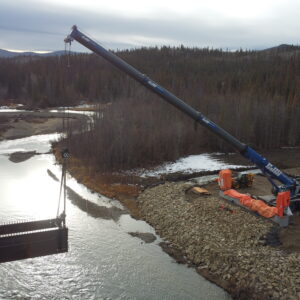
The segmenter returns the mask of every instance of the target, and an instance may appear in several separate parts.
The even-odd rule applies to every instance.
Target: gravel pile
[[[251,214],[238,207],[232,205],[218,197],[208,196],[197,196],[186,193],[188,187],[186,183],[167,183],[162,185],[146,190],[138,197],[138,204],[143,218],[155,228],[158,234],[169,242],[172,247],[180,250],[190,263],[195,265],[198,272],[229,291],[234,298],[243,299],[300,299],[300,253],[286,253],[278,248],[266,245],[266,238],[274,228],[274,224]]]

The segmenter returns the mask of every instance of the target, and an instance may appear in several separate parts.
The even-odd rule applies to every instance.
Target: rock
[[[268,291],[270,296],[280,298],[280,292],[283,291],[284,298],[291,299],[298,296],[295,288],[298,287],[300,254],[287,255],[273,246],[265,245],[266,237],[272,240],[276,237],[276,230],[272,229],[275,225],[265,220],[257,217],[214,196],[206,196],[199,201],[186,201],[186,183],[170,183],[151,188],[139,195],[138,201],[142,212],[146,221],[153,225],[162,237],[174,244],[174,247],[165,247],[171,253],[176,253],[178,260],[182,257],[182,262],[189,261],[193,264],[207,266],[215,275],[214,280],[220,284],[219,279],[224,285],[226,281],[234,282],[237,290],[241,290],[247,295],[247,299],[265,299]],[[221,204],[235,211],[235,215],[220,209]],[[176,249],[175,252],[169,249]]]
[[[155,235],[151,233],[147,233],[133,232],[129,232],[130,235],[134,237],[137,237],[141,239],[146,243],[151,243],[155,241],[156,240],[156,236]]]
[[[186,191],[194,186],[195,185],[191,182],[185,182],[182,186],[183,190]]]

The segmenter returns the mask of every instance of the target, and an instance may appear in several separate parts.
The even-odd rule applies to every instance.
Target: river
[[[227,293],[220,288],[204,279],[196,273],[194,269],[178,264],[170,257],[162,251],[158,244],[161,240],[158,236],[156,241],[150,244],[144,243],[141,239],[130,236],[127,232],[147,232],[155,234],[154,229],[145,222],[135,220],[127,214],[121,215],[118,220],[95,218],[75,205],[68,198],[67,205],[67,224],[69,228],[69,252],[67,253],[1,264],[0,269],[0,299],[230,299]],[[57,208],[59,189],[59,183],[46,173],[48,169],[59,178],[61,170],[60,166],[56,164],[53,154],[46,153],[50,150],[50,141],[58,138],[58,134],[50,134],[0,142],[0,162],[1,198],[0,223],[17,220],[50,218],[55,217]],[[92,192],[68,176],[67,185],[84,198],[101,206],[109,207],[114,206],[121,207],[120,203]],[[34,150],[46,154],[37,155],[22,163],[14,163],[9,160],[9,153]]]

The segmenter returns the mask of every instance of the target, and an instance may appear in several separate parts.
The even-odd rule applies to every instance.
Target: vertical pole
[[[63,213],[63,227],[65,227],[66,223],[65,225],[66,211],[66,159],[64,156],[63,169],[63,182],[64,196]]]
[[[66,180],[67,164],[67,160],[69,157],[69,153],[68,149],[64,149],[61,153],[62,153],[63,162],[62,173],[63,173],[62,175],[63,193],[64,200],[63,207],[63,214],[62,212],[63,220],[63,227],[67,226],[66,225],[65,218],[66,220],[66,201],[67,191]]]

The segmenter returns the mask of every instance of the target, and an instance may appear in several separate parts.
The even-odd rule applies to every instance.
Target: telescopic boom
[[[99,55],[130,76],[139,82],[147,88],[164,99],[166,101],[177,108],[208,129],[212,132],[220,137],[231,145],[237,150],[246,158],[256,165],[266,175],[277,192],[290,189],[292,198],[299,194],[300,184],[294,179],[289,177],[272,164],[265,158],[259,154],[249,146],[241,142],[226,131],[217,125],[202,114],[161,86],[114,54],[105,49],[90,38],[78,30],[76,25],[73,25],[71,34],[65,39],[65,42],[70,43],[75,40],[95,53]],[[282,183],[284,186],[278,186],[274,181],[274,179]]]

